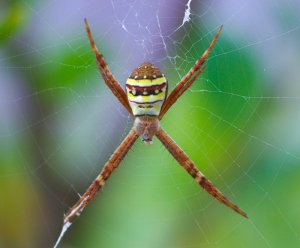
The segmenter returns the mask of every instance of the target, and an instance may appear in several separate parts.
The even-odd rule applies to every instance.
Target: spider
[[[164,130],[160,125],[160,121],[170,108],[178,99],[194,82],[205,68],[204,63],[218,38],[222,29],[221,25],[218,29],[208,48],[188,72],[175,87],[167,98],[168,83],[163,73],[155,66],[149,62],[144,62],[131,73],[126,83],[126,90],[124,91],[110,70],[102,55],[96,46],[91,33],[88,22],[84,19],[87,34],[96,57],[96,62],[104,81],[113,93],[134,119],[134,125],[128,134],[106,163],[100,173],[86,191],[64,216],[64,225],[70,225],[71,221],[82,212],[85,207],[95,196],[124,158],[135,142],[140,136],[145,143],[151,143],[155,135],[183,168],[211,195],[219,201],[238,213],[247,218],[247,214],[230,200],[208,180],[200,170],[196,167],[194,163],[176,143]]]

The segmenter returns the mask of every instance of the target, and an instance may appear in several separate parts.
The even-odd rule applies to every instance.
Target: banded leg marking
[[[132,129],[120,145],[111,156],[107,163],[104,166],[100,173],[87,190],[76,203],[70,209],[64,216],[64,224],[72,221],[75,217],[81,213],[86,205],[91,201],[113,172],[118,166],[137,139],[139,137],[136,133],[135,129]]]
[[[166,100],[162,107],[161,115],[159,116],[160,120],[163,116],[168,110],[176,101],[193,83],[201,73],[204,69],[203,65],[212,49],[216,42],[222,30],[222,26],[220,26],[217,31],[209,46],[203,54],[195,63],[191,69],[189,71],[181,80],[175,87],[171,93]],[[184,91],[182,92],[180,90],[185,87]],[[195,73],[198,73],[193,77],[195,78],[192,78]]]
[[[84,19],[85,24],[88,37],[90,41],[90,43],[95,54],[97,60],[97,64],[101,74],[107,86],[111,89],[112,93],[116,96],[126,109],[131,113],[131,109],[128,102],[126,94],[111,72],[105,61],[103,56],[99,51],[93,39],[89,25],[87,19]]]
[[[224,204],[236,212],[247,218],[247,214],[235,204],[231,201],[219,190],[200,172],[193,162],[177,144],[172,139],[161,127],[156,134],[157,137],[162,143],[178,162],[179,164],[183,166],[186,170],[202,187],[206,191],[220,202]]]

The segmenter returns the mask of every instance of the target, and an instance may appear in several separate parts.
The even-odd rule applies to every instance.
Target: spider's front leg
[[[245,217],[248,218],[246,213],[235,204],[231,201],[219,190],[202,174],[192,161],[185,153],[165,131],[160,127],[156,134],[157,137],[173,156],[184,168],[206,191],[220,202],[224,204],[233,210]]]
[[[118,166],[137,139],[138,137],[137,133],[134,127],[125,138],[118,148],[115,151],[104,166],[102,170],[95,180],[77,202],[77,203],[72,206],[69,211],[65,214],[64,219],[64,225],[68,225],[72,220],[82,212],[84,208],[95,196],[100,189],[102,187],[113,172]]]

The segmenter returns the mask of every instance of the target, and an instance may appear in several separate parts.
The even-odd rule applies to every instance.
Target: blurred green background
[[[127,77],[134,68],[146,60],[152,61],[167,75],[171,90],[206,48],[219,25],[224,24],[223,31],[207,62],[207,68],[193,86],[170,110],[162,121],[162,126],[195,162],[201,171],[232,200],[248,213],[249,220],[244,219],[209,196],[176,162],[156,138],[152,146],[145,146],[139,139],[104,187],[67,232],[59,247],[142,247],[180,248],[273,247],[300,247],[300,167],[300,45],[300,5],[299,1],[191,1],[109,1],[93,0],[33,1],[0,1],[0,248],[53,247],[62,227],[63,215],[86,189],[132,126],[131,118],[107,88],[100,76],[85,32],[83,17],[88,18],[95,40],[119,82],[124,86]]]

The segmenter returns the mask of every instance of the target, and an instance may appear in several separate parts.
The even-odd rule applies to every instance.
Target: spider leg
[[[167,149],[179,163],[179,164],[183,166],[186,171],[201,185],[204,190],[205,190],[220,202],[224,204],[236,212],[247,218],[248,218],[246,213],[231,201],[219,190],[202,174],[192,161],[185,153],[165,131],[161,127],[156,134],[157,137]]]
[[[201,73],[204,69],[203,65],[212,49],[218,38],[222,30],[222,26],[220,26],[217,31],[209,46],[203,54],[195,63],[191,69],[189,71],[181,80],[175,87],[164,103],[161,110],[159,118],[161,119],[163,116],[168,110],[176,101],[193,83]],[[192,76],[196,73],[194,77]],[[184,91],[181,90],[184,88]]]
[[[206,67],[204,64],[193,77],[180,88],[179,87],[177,91],[176,89],[176,94],[173,95],[166,104],[163,105],[162,110],[161,110],[159,115],[159,119],[161,119],[169,109],[178,99],[195,81],[202,72]],[[174,92],[173,90],[172,93]]]
[[[138,136],[134,127],[125,138],[119,146],[111,156],[105,165],[100,173],[90,186],[77,202],[74,204],[64,216],[64,225],[68,225],[72,220],[82,212],[85,207],[95,196],[100,189],[105,183],[106,181],[124,158],[127,153],[135,142],[137,140]]]
[[[94,52],[97,60],[97,64],[101,74],[106,84],[110,89],[112,92],[129,112],[130,113],[132,113],[126,94],[123,89],[115,78],[113,74],[111,72],[105,61],[103,56],[99,51],[93,39],[89,25],[87,19],[84,19],[85,24],[87,33],[89,39]]]

